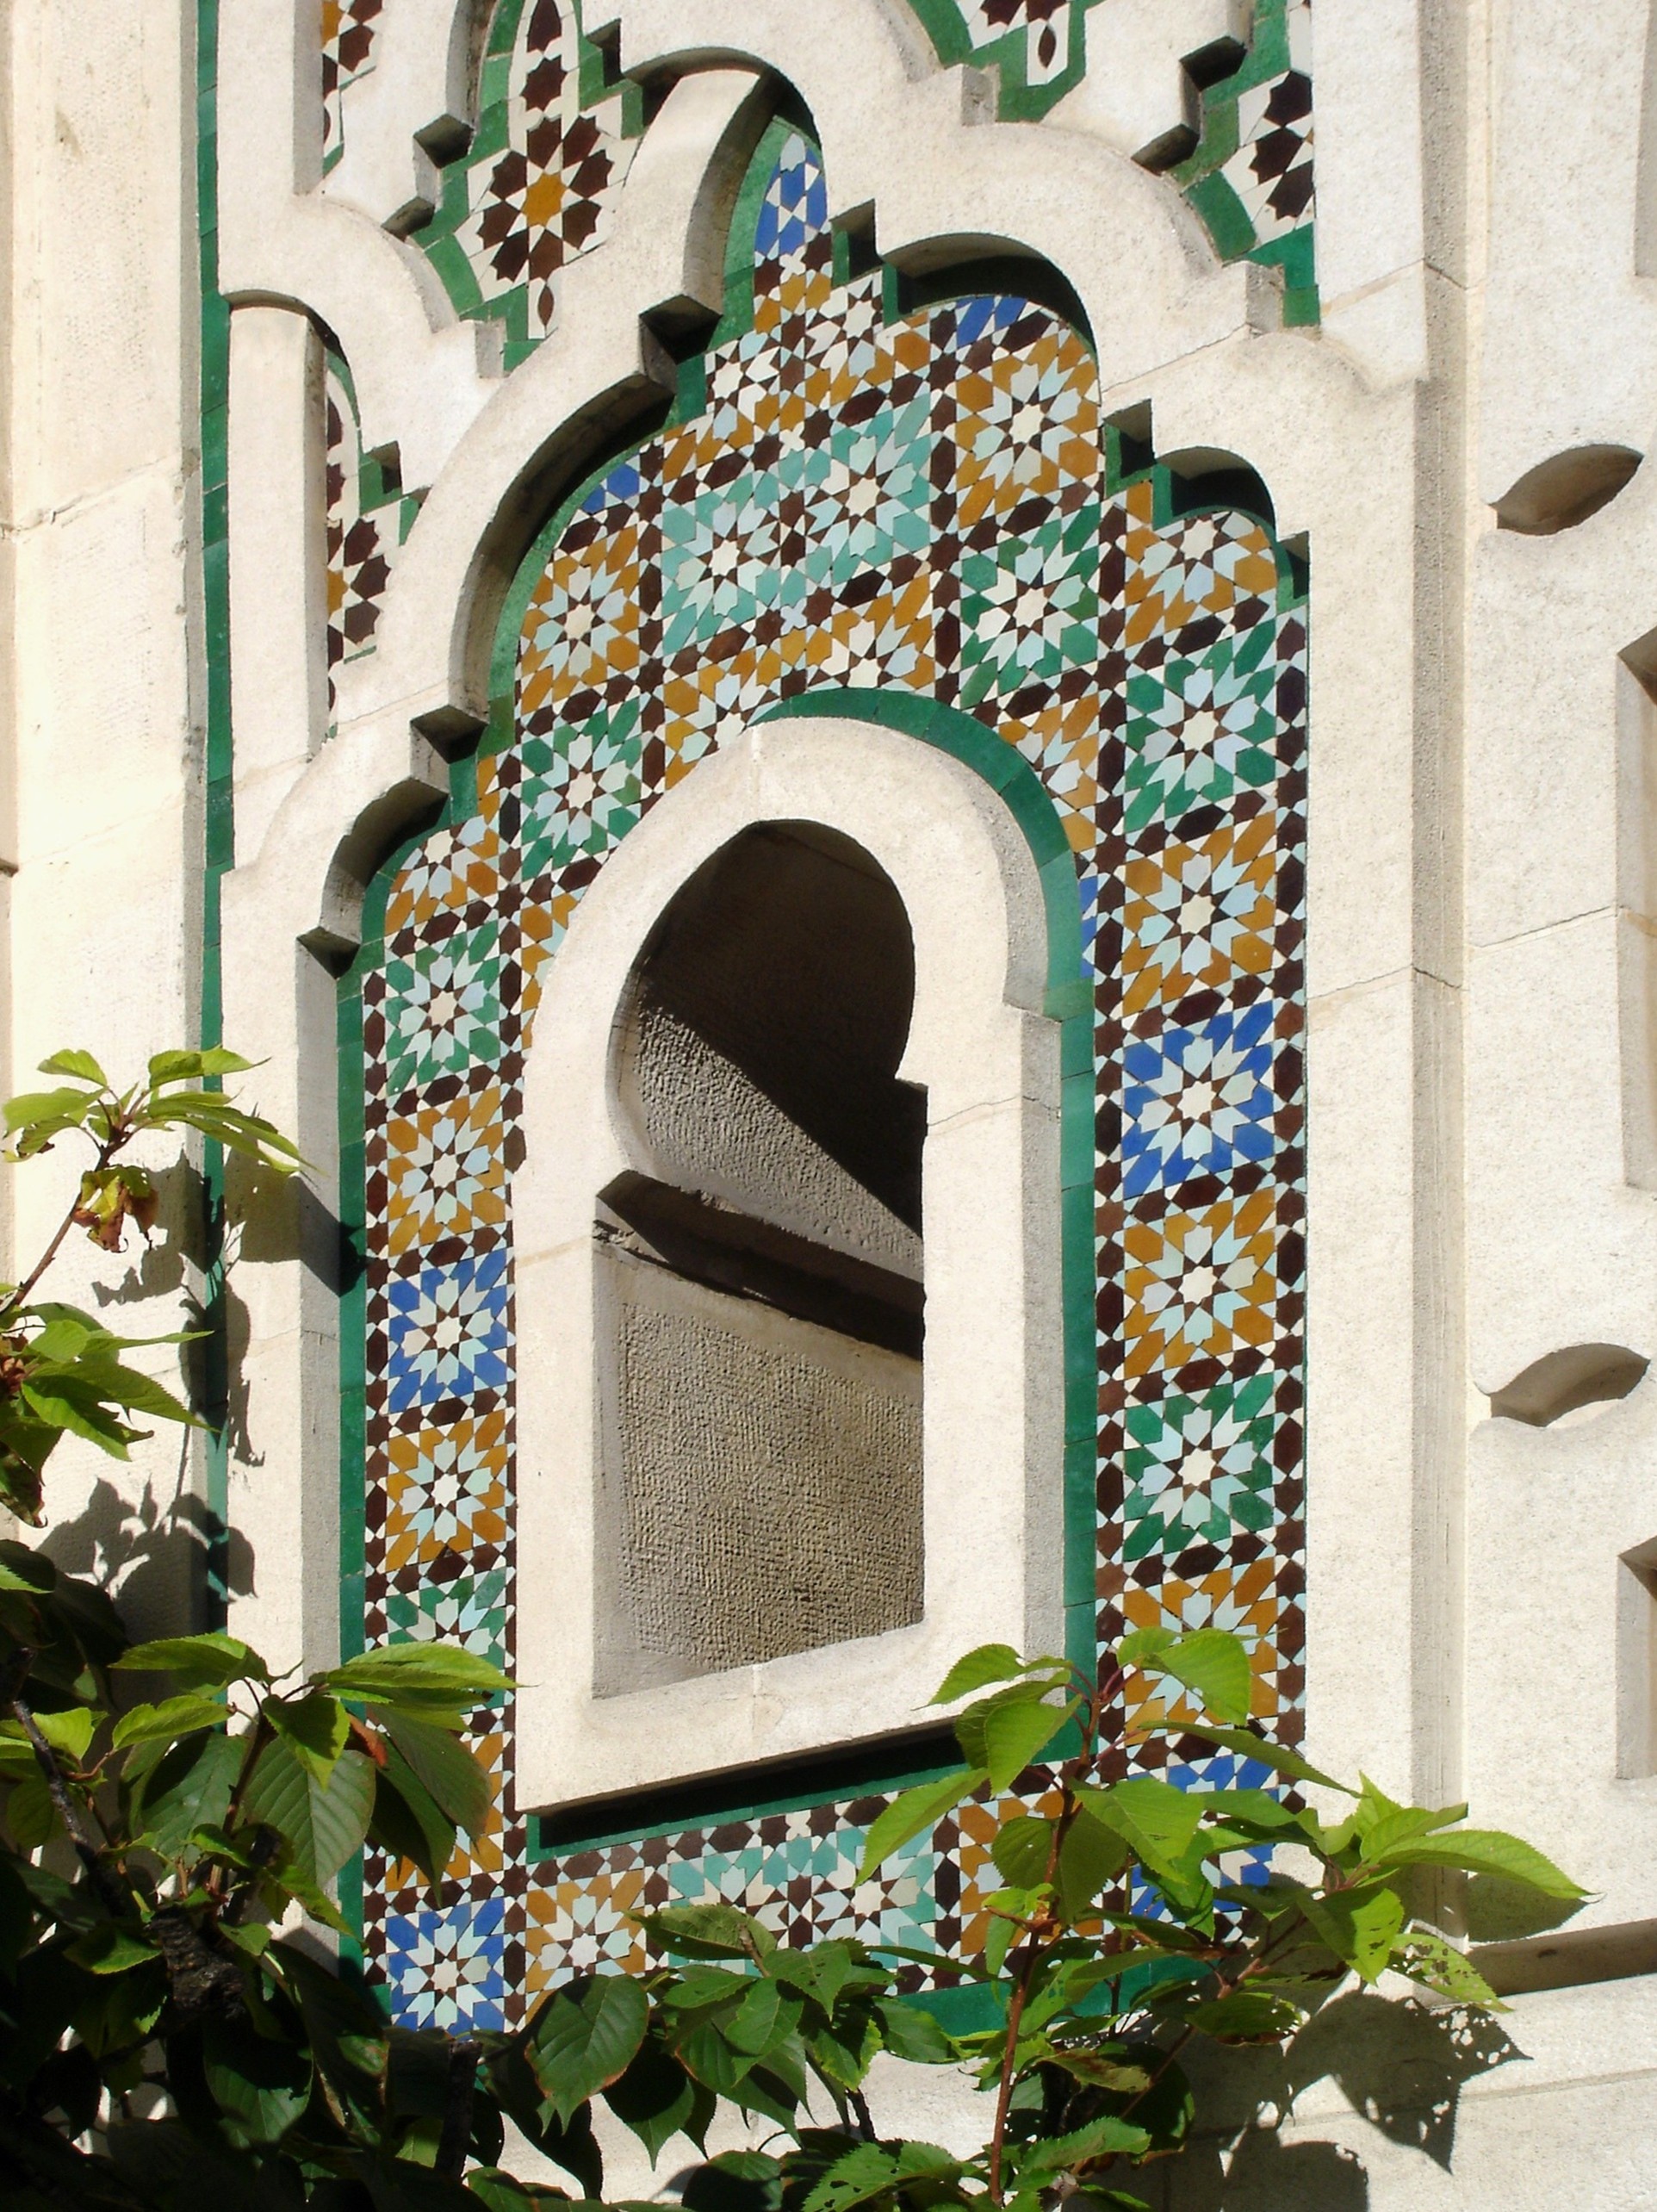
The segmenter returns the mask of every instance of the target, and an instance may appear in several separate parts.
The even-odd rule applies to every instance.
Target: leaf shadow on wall
[[[1456,2008],[1390,2002],[1364,1991],[1337,1997],[1316,2013],[1287,2049],[1206,2049],[1190,2066],[1198,2112],[1234,2116],[1229,2127],[1201,2136],[1158,2175],[1164,2193],[1151,2199],[1159,2212],[1362,2212],[1369,2201],[1369,2181],[1360,2156],[1344,2143],[1313,2140],[1288,2141],[1261,2115],[1281,2115],[1293,2125],[1295,2103],[1319,2082],[1332,2082],[1355,2113],[1389,2142],[1421,2153],[1450,2172],[1461,2092],[1467,2082],[1525,2056],[1497,2021]]]
[[[205,1501],[185,1488],[189,1477],[189,1433],[185,1432],[175,1494],[164,1501],[149,1485],[135,1502],[108,1479],[99,1479],[80,1513],[46,1531],[40,1548],[62,1572],[90,1581],[109,1594],[133,1638],[186,1632],[200,1626],[196,1600],[210,1563],[225,1578],[231,1595],[245,1595],[251,1588],[250,1551],[233,1533],[227,1539]]]

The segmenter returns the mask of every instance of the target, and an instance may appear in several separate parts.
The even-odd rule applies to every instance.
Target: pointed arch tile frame
[[[509,1897],[526,1900],[507,1904],[508,1941],[525,1941],[529,1953],[528,1969],[531,1988],[537,1986],[537,1973],[555,1971],[557,1959],[571,1963],[586,1954],[581,1947],[588,1939],[572,1936],[555,1936],[544,1919],[531,1928],[524,1917],[552,1912],[558,1929],[591,1923],[591,1917],[596,1909],[606,1945],[630,1942],[624,1921],[628,1897],[649,1894],[649,1880],[642,1892],[630,1869],[630,1854],[639,1847],[635,1842],[604,1854],[604,1865],[590,1863],[590,1855],[564,1835],[554,1849],[554,1864],[531,1878],[538,1845],[533,1831],[524,1839],[520,1830],[518,1842],[500,1834],[483,1840],[481,1849],[453,1871],[453,1880],[459,1884],[452,1910],[466,1914],[482,1905],[506,1882]],[[1251,1397],[1249,1407],[1215,1407],[1212,1376],[1204,1381],[1198,1364],[1188,1376],[1194,1395],[1188,1401],[1181,1398],[1174,1408],[1174,1435],[1200,1432],[1199,1447],[1221,1460],[1241,1454],[1244,1459],[1273,1450],[1272,1438],[1276,1436],[1279,1453],[1287,1439],[1291,1463],[1279,1471],[1288,1486],[1287,1496],[1280,1493],[1277,1501],[1293,1515],[1298,1511],[1298,1494],[1294,1471],[1298,1430],[1299,1390],[1298,1366],[1286,1376],[1290,1401],[1275,1411],[1270,1402],[1257,1406]],[[900,1910],[892,1899],[866,1901],[857,1908],[860,1913],[873,1912],[878,1917],[898,1911],[902,1924],[902,1940],[912,1941],[922,1935],[922,1923],[941,1941],[953,1940],[953,1929],[959,1916],[944,1898],[953,1888],[953,1901],[965,1917],[965,1924],[977,1927],[982,1910],[979,1890],[971,1869],[983,1862],[983,1854],[972,1839],[969,1816],[959,1837],[940,1836],[935,1851],[927,1852],[928,1867],[924,1873],[918,1867],[895,1870],[893,1878],[899,1890],[908,1892],[909,1902]],[[1128,452],[1114,432],[1104,442],[1110,465],[1102,487],[1120,500],[1122,519],[1129,531],[1141,533],[1139,543],[1149,545],[1157,541],[1157,532],[1202,527],[1201,487],[1182,488],[1164,468],[1136,471],[1136,458]],[[1232,1221],[1225,1201],[1204,1203],[1176,1216],[1176,1245],[1183,1254],[1175,1262],[1176,1271],[1193,1262],[1201,1270],[1216,1255],[1217,1241],[1225,1243],[1226,1251],[1218,1255],[1221,1264],[1244,1278],[1255,1271],[1262,1246],[1263,1221],[1252,1218],[1262,1210],[1258,1188],[1241,1209],[1250,1219]],[[1089,1108],[1085,1115],[1075,1115],[1068,1125],[1064,1178],[1071,1190],[1065,1205],[1073,1216],[1071,1227],[1079,1236],[1082,1222],[1093,1222],[1099,1198],[1091,1120],[1093,1061],[1090,1046],[1080,1066],[1066,1062],[1066,1073],[1075,1079],[1075,1089],[1085,1096]],[[412,1959],[432,1936],[413,1898],[389,1892],[377,1881],[367,1896],[370,1949],[388,1964],[394,1983],[402,1970],[395,1962],[405,1955],[402,1947],[413,1943]],[[516,727],[513,698],[513,674],[518,632],[537,582],[537,562],[533,555],[524,564],[518,585],[510,597],[498,632],[500,643],[494,689],[498,701],[495,730],[488,743],[501,743]],[[486,1316],[493,1311],[505,1316],[504,1326],[509,1337],[511,1324],[506,1308],[499,1303],[503,1281],[499,1265],[493,1261],[481,1268],[469,1259],[467,1283],[455,1286],[455,1296],[467,1308],[467,1327],[486,1358],[490,1356],[488,1341],[499,1326]],[[1223,569],[1226,561],[1243,563],[1226,583],[1216,575],[1201,590],[1220,592],[1220,604],[1227,604],[1226,593],[1239,591],[1245,596],[1259,580],[1250,562],[1257,565],[1269,542],[1255,524],[1244,525],[1238,518],[1231,531],[1220,528],[1218,539]],[[1151,587],[1149,598],[1139,597],[1133,619],[1141,639],[1157,631],[1163,614],[1176,609],[1175,626],[1182,635],[1199,609],[1186,599],[1185,570],[1177,562]],[[1112,1634],[1111,1622],[1132,1621],[1143,1618],[1147,1601],[1154,1609],[1159,1601],[1156,1594],[1156,1575],[1139,1591],[1133,1574],[1124,1579],[1115,1567],[1106,1575],[1101,1561],[1100,1577],[1089,1593],[1103,1604],[1100,1626],[1105,1634]],[[808,1813],[797,1799],[797,1811],[786,1817],[785,1825],[807,1817],[814,1824],[810,1832],[853,1837],[857,1825],[872,1817],[878,1799],[852,1795],[858,1784],[853,1780],[850,1792],[843,1781],[830,1803],[819,1802],[818,1811]],[[1180,1619],[1191,1622],[1214,1616],[1213,1606],[1233,1604],[1235,1578],[1228,1569],[1217,1572],[1195,1570],[1190,1582],[1172,1592]],[[451,1602],[445,1598],[447,1632],[487,1636],[493,1644],[496,1631],[487,1626],[487,1617],[496,1612],[496,1606],[475,1575]],[[681,1828],[676,1830],[679,1838],[675,1860],[686,1879],[700,1880],[712,1863],[708,1852],[720,1836],[737,1836],[739,1816],[727,1805],[725,1826],[687,1833]],[[1155,1499],[1162,1479],[1157,1470],[1167,1464],[1168,1437],[1164,1426],[1151,1435],[1130,1437],[1125,1431],[1106,1447],[1108,1453],[1120,1457],[1134,1450],[1144,1462],[1147,1479],[1140,1486],[1146,1498]],[[620,481],[633,481],[636,474],[626,462],[611,464],[610,471],[600,470],[598,489],[588,484],[576,493],[544,531],[539,544],[543,554],[555,544],[566,525],[593,500],[603,504],[605,482],[612,472]],[[1245,1611],[1238,1617],[1238,1625],[1263,1626],[1275,1609],[1269,1573],[1263,1584],[1258,1567],[1244,1572],[1238,1586]],[[1087,1392],[1090,1416],[1099,1410],[1092,1397],[1097,1388],[1097,1372],[1092,1338],[1092,1314],[1089,1311],[1087,1333],[1077,1332],[1070,1342],[1077,1389]],[[1300,582],[1293,562],[1277,559],[1275,568],[1270,558],[1266,561],[1266,590],[1274,604],[1292,606],[1299,595]],[[1298,1648],[1291,1644],[1280,1654],[1288,1671],[1274,1667],[1277,1677],[1270,1690],[1266,1710],[1275,1710],[1280,1702],[1291,1709],[1297,1700]],[[1164,1237],[1157,1251],[1139,1256],[1145,1261],[1137,1294],[1146,1312],[1163,1299],[1158,1285],[1166,1274],[1166,1264],[1158,1273],[1157,1251],[1165,1256],[1175,1249]],[[1213,832],[1201,836],[1178,867],[1203,875],[1218,854]],[[1269,825],[1257,815],[1247,838],[1251,847],[1239,882],[1257,878],[1262,836],[1270,846]],[[469,764],[462,766],[456,776],[451,821],[465,820],[475,811]],[[630,797],[624,785],[617,785],[604,803],[624,835],[637,805],[636,795]],[[1077,869],[1070,836],[1047,863],[1050,879],[1068,877],[1072,898],[1076,898]],[[496,1717],[479,1715],[479,1724],[489,1755],[503,1762],[508,1755],[507,1740]],[[685,396],[687,419],[693,421],[702,413],[704,401],[710,396],[694,363],[686,371],[688,381]],[[1107,950],[1115,941],[1111,934],[1115,923],[1097,908],[1085,916],[1083,928],[1090,936],[1104,928],[1102,945]],[[737,227],[739,234],[732,247],[733,264],[741,252],[740,234],[758,222],[760,212],[754,203],[764,192],[746,196],[747,214]],[[1150,743],[1140,745],[1141,767],[1160,749],[1164,756],[1167,750],[1156,733],[1156,716],[1145,724]],[[994,326],[996,301],[981,301],[970,309],[975,328]],[[816,1880],[810,1886],[816,1902],[810,1909],[814,1914],[822,1909],[836,1885],[833,1880]],[[1149,910],[1156,908],[1162,894],[1155,886],[1164,879],[1154,867],[1141,887],[1149,901]],[[1106,1494],[1099,1499],[1109,1522],[1119,1520],[1124,1501]],[[1236,1335],[1238,1341],[1246,1341],[1252,1310],[1246,1295],[1237,1308],[1243,1319]],[[1166,1395],[1160,1386],[1157,1358],[1149,1360],[1150,1398],[1159,1400]],[[1180,1321],[1170,1337],[1183,1358],[1195,1348],[1182,1333],[1186,1321]],[[851,1868],[855,1861],[855,1845],[847,1841],[847,1857],[838,1880],[852,1888]],[[404,1628],[413,1625],[413,1617],[393,1619],[388,1612],[373,1632],[382,1633],[385,1627]],[[1147,970],[1140,974],[1139,986],[1154,1005],[1158,995],[1155,979]],[[463,872],[471,863],[459,853],[438,863],[441,878],[456,864]],[[357,967],[372,967],[380,956],[378,948],[365,943]],[[1300,773],[1291,759],[1284,763],[1291,772],[1290,811],[1299,806],[1294,780]],[[1101,1310],[1101,1325],[1113,1330],[1120,1325],[1108,1302]],[[1013,754],[1015,749],[1004,744],[1004,736],[986,732],[990,748]],[[406,925],[411,911],[407,893],[400,895],[399,926]],[[1081,1490],[1080,1438],[1077,1438],[1077,1455],[1073,1469],[1073,1492]],[[1072,1595],[1080,1598],[1081,1567],[1072,1560]],[[1188,812],[1195,793],[1182,790],[1177,801],[1182,814]],[[1292,906],[1285,919],[1293,938],[1299,927],[1298,910]],[[1292,1338],[1295,1328],[1294,1313],[1286,1307],[1282,1318]],[[1147,785],[1141,790],[1139,805],[1150,804],[1155,813],[1155,795]],[[441,907],[450,897],[434,877],[435,894]],[[1119,1298],[1126,1290],[1118,1268],[1111,1298]],[[371,933],[384,926],[380,911],[368,918]],[[1154,1694],[1153,1687],[1146,1684],[1138,1693],[1139,1702]],[[1112,1417],[1121,1432],[1122,1407],[1115,1405]],[[1298,1585],[1292,1580],[1283,1594],[1293,1602]],[[487,875],[487,856],[479,849],[475,856]],[[414,889],[413,895],[418,907],[429,893]],[[1088,1490],[1091,1507],[1092,1468],[1090,1456],[1088,1467]],[[1119,1556],[1110,1548],[1120,1539],[1108,1537],[1107,1549],[1110,1558]],[[1241,782],[1246,786],[1252,772],[1244,764]],[[991,577],[979,580],[993,593],[996,587]],[[994,628],[987,619],[992,601],[986,600],[984,627]],[[1152,934],[1165,938],[1165,929],[1153,922]],[[481,1329],[472,1327],[477,1314],[487,1317]],[[1252,672],[1242,669],[1244,694]],[[491,1584],[500,1570],[492,1566],[487,1570]],[[357,1131],[351,1134],[347,1159],[354,1149]],[[601,1954],[617,1958],[622,1954],[611,1947]],[[349,1095],[343,1103],[348,1114],[354,1109]],[[1016,310],[1009,309],[1003,320],[1016,320]],[[380,1612],[371,1608],[370,1619],[379,1621]],[[1293,1578],[1294,1562],[1291,1556],[1287,1563]],[[424,879],[418,869],[409,883]],[[902,301],[894,299],[890,304],[901,311]],[[1192,704],[1206,713],[1207,709],[1193,698]],[[656,1853],[655,1864],[664,1864],[661,1853]],[[742,1825],[741,1834],[750,1834],[750,1826]],[[1235,768],[1243,757],[1239,755],[1231,764]],[[572,1940],[578,1946],[573,1953],[568,1948]],[[1257,1542],[1254,1557],[1260,1558],[1260,1547]],[[1120,1050],[1120,1046],[1106,1046],[1107,1051]],[[1089,1456],[1093,1448],[1091,1429],[1089,1442]],[[817,1824],[825,1820],[829,1824],[826,1830]],[[917,1906],[925,1906],[917,1921]],[[639,1832],[636,1826],[631,1832],[636,1840]],[[818,1872],[827,1874],[827,1862]],[[1251,553],[1252,544],[1262,549]],[[695,755],[686,755],[686,766]],[[797,195],[798,183],[790,189]],[[356,1333],[348,1328],[348,1339]],[[1145,1498],[1137,1501],[1143,1509]]]

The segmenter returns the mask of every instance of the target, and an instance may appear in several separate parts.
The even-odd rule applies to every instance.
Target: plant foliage
[[[1539,1852],[1511,1836],[1465,1826],[1466,1807],[1417,1808],[1335,1780],[1251,1727],[1249,1654],[1227,1633],[1139,1631],[1089,1678],[1067,1661],[988,1644],[957,1662],[934,1702],[953,1707],[962,1766],[897,1795],[868,1831],[863,1878],[968,1799],[1027,1793],[996,1822],[989,1940],[954,1956],[834,1938],[795,1949],[729,1903],[681,1904],[643,1918],[648,1969],[583,1975],[550,1991],[515,2034],[394,2028],[371,1988],[316,1940],[350,1937],[329,1886],[366,1842],[439,1885],[458,1837],[487,1827],[492,1789],[464,1739],[482,1706],[512,1687],[491,1663],[438,1643],[390,1644],[301,1678],[221,1631],[132,1644],[109,1599],[22,1544],[0,1542],[0,2195],[23,2212],[192,2212],[208,2201],[276,2212],[500,2212],[604,2195],[595,2105],[633,2133],[654,2162],[681,2136],[702,2155],[684,2193],[690,2212],[930,2212],[942,2205],[1042,2212],[1067,2198],[1133,2212],[1137,2169],[1181,2151],[1193,2126],[1192,2047],[1283,2045],[1338,1989],[1387,1977],[1475,2012],[1497,2000],[1434,1911],[1459,1873],[1493,1874],[1571,1907],[1583,1893]],[[14,1158],[29,1159],[71,1130],[91,1140],[96,1161],[43,1258],[1,1310],[0,1488],[28,1519],[40,1515],[40,1469],[65,1433],[125,1454],[128,1412],[189,1421],[185,1407],[116,1358],[128,1345],[71,1309],[30,1301],[72,1227],[114,1251],[127,1218],[149,1233],[154,1190],[119,1153],[143,1130],[190,1128],[285,1174],[300,1164],[288,1140],[206,1085],[248,1065],[228,1053],[159,1054],[145,1084],[117,1096],[86,1053],[45,1063],[61,1084],[7,1108]],[[985,2098],[983,2147],[968,2156],[878,2133],[865,2091],[880,2055],[965,2072]],[[1273,1786],[1176,1787],[1158,1769],[1192,1737],[1275,1777]],[[1134,1673],[1174,1685],[1181,1720],[1126,1743],[1112,1724]],[[953,2035],[914,1988],[917,1972],[977,1992],[977,2025]],[[706,2156],[707,2129],[723,2103],[768,2130],[767,2147]],[[542,2180],[515,2178],[501,2166],[509,2120],[542,2160]]]
[[[45,1463],[66,1434],[80,1437],[117,1459],[151,1432],[133,1425],[133,1416],[190,1424],[195,1418],[170,1390],[119,1357],[130,1350],[186,1340],[182,1335],[131,1339],[110,1333],[95,1317],[65,1304],[33,1302],[34,1291],[71,1232],[79,1227],[103,1252],[119,1252],[129,1221],[148,1242],[156,1225],[158,1198],[152,1172],[123,1155],[146,1135],[193,1133],[284,1176],[302,1165],[295,1147],[272,1123],[238,1108],[217,1084],[253,1065],[227,1049],[164,1052],[151,1059],[146,1079],[118,1093],[90,1053],[61,1050],[40,1065],[41,1074],[58,1078],[52,1088],[13,1097],[3,1109],[9,1162],[23,1162],[49,1153],[65,1137],[78,1136],[93,1153],[59,1227],[37,1264],[20,1284],[0,1286],[0,1504],[27,1523],[39,1525]]]

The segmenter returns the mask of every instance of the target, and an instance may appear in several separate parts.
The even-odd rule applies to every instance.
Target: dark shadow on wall
[[[1524,2056],[1494,2019],[1470,2016],[1464,2010],[1393,2003],[1362,1991],[1333,2000],[1315,2015],[1287,2050],[1208,2048],[1190,2063],[1198,2112],[1219,2120],[1180,2157],[1129,2182],[1160,2212],[1362,2212],[1370,2199],[1368,2182],[1361,2158],[1344,2144],[1317,2139],[1285,2141],[1279,2127],[1294,2124],[1296,2102],[1321,2081],[1333,2083],[1350,2107],[1388,2141],[1425,2156],[1447,2172],[1451,2169],[1460,2096],[1467,2082]]]
[[[109,1593],[133,1639],[189,1631],[201,1625],[193,1616],[208,1556],[223,1563],[232,1594],[245,1595],[251,1589],[251,1556],[246,1544],[232,1534],[227,1543],[204,1501],[187,1490],[191,1438],[182,1433],[177,1487],[171,1499],[160,1501],[150,1488],[133,1503],[108,1479],[98,1480],[80,1513],[45,1531],[38,1546],[61,1571],[91,1581]]]

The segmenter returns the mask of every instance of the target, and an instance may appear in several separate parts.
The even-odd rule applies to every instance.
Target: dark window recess
[[[640,958],[618,1022],[614,1078],[636,1165],[601,1193],[594,1230],[603,1248],[599,1304],[603,1447],[599,1499],[598,1692],[617,1692],[759,1662],[910,1624],[922,1612],[921,1364],[923,1327],[921,1195],[925,1096],[897,1078],[912,1012],[915,954],[903,904],[885,873],[852,841],[814,825],[782,822],[746,830],[700,869],[669,906]]]

